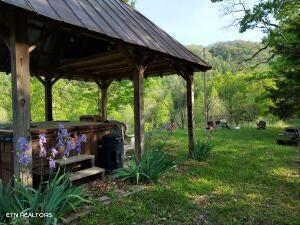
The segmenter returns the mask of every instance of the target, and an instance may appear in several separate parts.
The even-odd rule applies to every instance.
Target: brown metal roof
[[[136,10],[119,0],[0,0],[2,2],[30,11],[35,14],[41,15],[58,21],[84,28],[88,30],[109,36],[114,38],[119,39],[131,44],[135,44],[185,60],[198,64],[209,69],[208,64],[195,55],[160,28]]]

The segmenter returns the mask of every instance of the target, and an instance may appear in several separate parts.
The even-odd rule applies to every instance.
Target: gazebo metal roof
[[[144,47],[147,49],[186,61],[191,63],[195,69],[204,71],[210,68],[207,63],[191,52],[160,28],[136,10],[120,0],[35,0],[0,0],[2,3],[25,10],[34,16],[41,16],[62,23],[72,25],[90,32],[103,35],[105,37],[112,38],[135,46]],[[114,71],[121,73],[122,69]],[[37,72],[44,72],[39,68]],[[164,69],[163,71],[169,72]],[[92,65],[88,63],[86,65]]]

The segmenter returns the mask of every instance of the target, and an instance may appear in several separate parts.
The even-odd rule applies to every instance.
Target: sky
[[[248,31],[242,34],[238,32],[238,28],[224,28],[229,25],[232,20],[231,16],[225,18],[222,14],[222,5],[218,3],[213,3],[209,0],[137,0],[136,8],[157,25],[163,29],[180,42],[185,45],[194,44],[198,44],[206,46],[220,41],[241,40],[260,41],[263,35],[258,31]]]

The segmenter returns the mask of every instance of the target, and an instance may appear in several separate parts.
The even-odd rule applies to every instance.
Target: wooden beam
[[[112,51],[108,52],[102,53],[88,57],[80,58],[81,59],[72,60],[72,61],[59,66],[58,69],[63,70],[69,69],[72,68],[77,68],[90,66],[108,63],[108,62],[112,62],[118,60],[123,59],[123,58],[118,51]]]
[[[54,77],[49,75],[45,75],[43,79],[41,76],[35,75],[34,75],[43,85],[45,90],[44,93],[45,111],[45,121],[53,121],[53,102],[52,91],[53,85],[62,77],[60,76],[56,76]]]
[[[55,76],[52,80],[51,79],[52,86],[60,79],[61,79],[62,76],[60,75]]]
[[[22,173],[22,177],[27,177],[22,181],[28,185],[32,185],[32,170],[31,165],[25,168],[21,168],[19,164],[19,158],[16,151],[16,148],[19,138],[22,137],[26,138],[29,143],[31,143],[30,126],[30,82],[29,55],[29,51],[27,23],[26,19],[21,17],[18,15],[12,15],[10,18],[10,48],[11,62],[12,84],[12,95],[13,115],[14,149],[14,174],[17,178],[20,177],[20,173]],[[27,152],[32,158],[32,152],[31,150]]]
[[[144,65],[138,64],[137,64],[133,72],[134,94],[134,119],[135,127],[134,125],[135,139],[135,143],[136,159],[139,164],[142,155],[144,151],[144,76],[146,68]]]
[[[8,28],[1,25],[0,28],[0,37],[8,48],[10,48],[9,32],[9,29]]]
[[[41,37],[39,37],[34,41],[31,43],[30,44],[29,52],[31,53],[36,50],[40,48],[42,42],[47,40],[47,39],[55,32],[51,30],[50,32],[49,30],[46,32],[42,32],[40,36]]]
[[[107,111],[108,97],[107,92],[109,87],[112,82],[111,80],[96,80],[96,82],[98,86],[101,91],[101,103],[99,109],[100,107],[100,113],[104,120],[105,122],[107,119]]]
[[[119,42],[117,45],[117,47],[120,52],[123,56],[127,62],[132,68],[135,65],[136,61],[135,57],[133,55],[130,51],[130,50],[126,45],[125,43]]]
[[[131,71],[129,67],[128,66],[124,66],[126,67],[123,67],[111,69],[91,71],[92,72],[95,74],[111,74],[126,73],[126,72],[129,73]]]
[[[128,63],[127,65],[126,61],[114,61],[114,62],[104,65],[100,65],[84,67],[77,69],[76,71],[80,72],[89,71],[102,71],[100,70],[104,71],[111,70],[118,68],[121,68],[128,67]]]
[[[59,79],[73,79],[78,80],[78,78],[84,80],[88,79],[89,80],[93,82],[96,80],[110,80],[123,79],[127,78],[132,77],[132,71],[127,71],[120,73],[108,73],[98,74],[91,72],[87,74],[86,72],[76,72],[69,70],[71,71],[63,71],[59,72]],[[58,72],[54,70],[50,69],[39,69],[35,68],[33,70],[35,74],[39,74],[42,76],[48,76],[48,74],[55,74],[57,77]]]
[[[45,86],[45,80],[41,77],[37,75],[34,75],[40,82],[41,83]]]
[[[53,106],[52,89],[53,84],[52,81],[52,77],[50,76],[46,76],[45,79],[45,86],[44,84],[45,92],[45,120],[48,121],[53,121]]]
[[[108,97],[107,93],[108,89],[101,89],[101,115],[104,121],[108,120],[107,119],[107,109],[108,101]]]
[[[96,83],[100,89],[108,89],[110,85],[112,82],[112,80],[106,80],[96,79]]]
[[[187,103],[187,107],[188,125],[188,143],[189,155],[191,155],[191,151],[193,150],[194,146],[194,112],[193,114],[194,108],[194,81],[193,72],[185,72],[184,75],[185,75],[186,83],[186,87]]]

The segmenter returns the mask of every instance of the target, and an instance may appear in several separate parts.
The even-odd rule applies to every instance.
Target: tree
[[[137,0],[121,0],[124,2],[128,4],[133,7],[135,7],[136,1]]]
[[[272,101],[267,98],[268,90],[269,88],[274,86],[274,83],[272,79],[258,77],[252,74],[239,74],[227,73],[224,75],[218,75],[215,80],[215,85],[222,103],[225,110],[222,116],[227,118],[230,122],[233,122],[237,124],[241,121],[253,121],[259,116],[266,114],[269,106],[272,105]]]
[[[300,86],[300,82],[299,78],[300,68],[300,16],[299,12],[300,8],[300,2],[297,0],[261,0],[251,8],[247,7],[244,0],[212,0],[212,2],[224,2],[226,6],[224,12],[227,15],[237,15],[232,25],[239,27],[240,32],[244,32],[250,29],[260,29],[266,36],[263,41],[264,46],[249,58],[242,60],[242,62],[249,61],[260,55],[263,51],[271,49],[271,54],[266,58],[257,62],[255,66],[267,63],[271,65],[271,70],[270,74],[277,78],[277,84],[278,88],[271,91],[271,96],[275,102],[275,106],[272,111],[282,117],[289,117],[296,114],[300,114],[299,98]],[[289,112],[288,114],[283,112]]]

